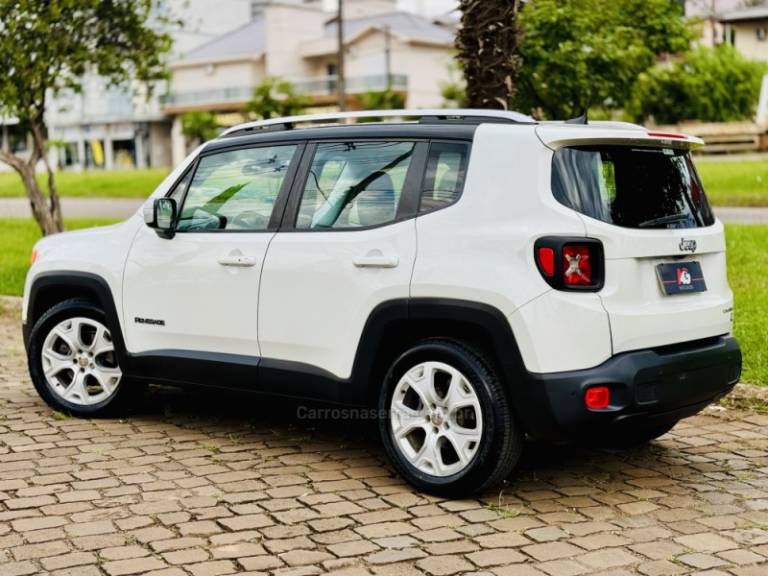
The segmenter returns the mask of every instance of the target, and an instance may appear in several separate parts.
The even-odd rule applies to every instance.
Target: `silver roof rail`
[[[496,110],[470,109],[400,109],[398,110],[371,110],[302,115],[249,122],[233,126],[222,133],[219,137],[225,137],[240,133],[253,132],[264,129],[292,129],[295,124],[308,123],[320,123],[331,124],[350,119],[371,118],[417,118],[421,121],[432,121],[460,119],[471,120],[505,121],[512,123],[535,123],[534,119],[529,116],[516,112]]]

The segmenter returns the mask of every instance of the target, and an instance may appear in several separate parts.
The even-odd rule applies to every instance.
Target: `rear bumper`
[[[622,353],[591,369],[549,374],[528,374],[529,398],[536,398],[540,409],[530,432],[535,438],[564,439],[604,432],[636,422],[659,425],[693,415],[728,393],[740,379],[742,356],[737,340],[729,335],[658,348]],[[611,391],[611,403],[607,409],[591,410],[584,405],[584,395],[587,388],[596,385],[608,386]]]

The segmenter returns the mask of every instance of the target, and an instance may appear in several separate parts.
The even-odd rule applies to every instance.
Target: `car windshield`
[[[564,147],[555,152],[553,163],[552,188],[555,198],[561,203],[587,216],[622,227],[663,229],[668,228],[695,228],[714,224],[714,218],[689,153],[684,150],[653,147],[607,146]]]

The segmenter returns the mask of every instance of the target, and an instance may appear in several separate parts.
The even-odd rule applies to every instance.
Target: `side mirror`
[[[175,226],[177,211],[176,199],[163,197],[154,200],[151,211],[147,210],[144,214],[145,222],[148,227],[153,228],[160,237],[168,239],[172,238],[175,234]]]

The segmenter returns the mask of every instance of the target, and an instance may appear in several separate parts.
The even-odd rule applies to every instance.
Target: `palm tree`
[[[480,108],[509,109],[515,94],[521,61],[519,54],[520,33],[517,23],[517,16],[523,4],[523,0],[460,0],[459,6],[462,12],[461,25],[456,41],[458,52],[457,58],[465,76],[467,86],[466,91],[466,104],[471,107]]]

